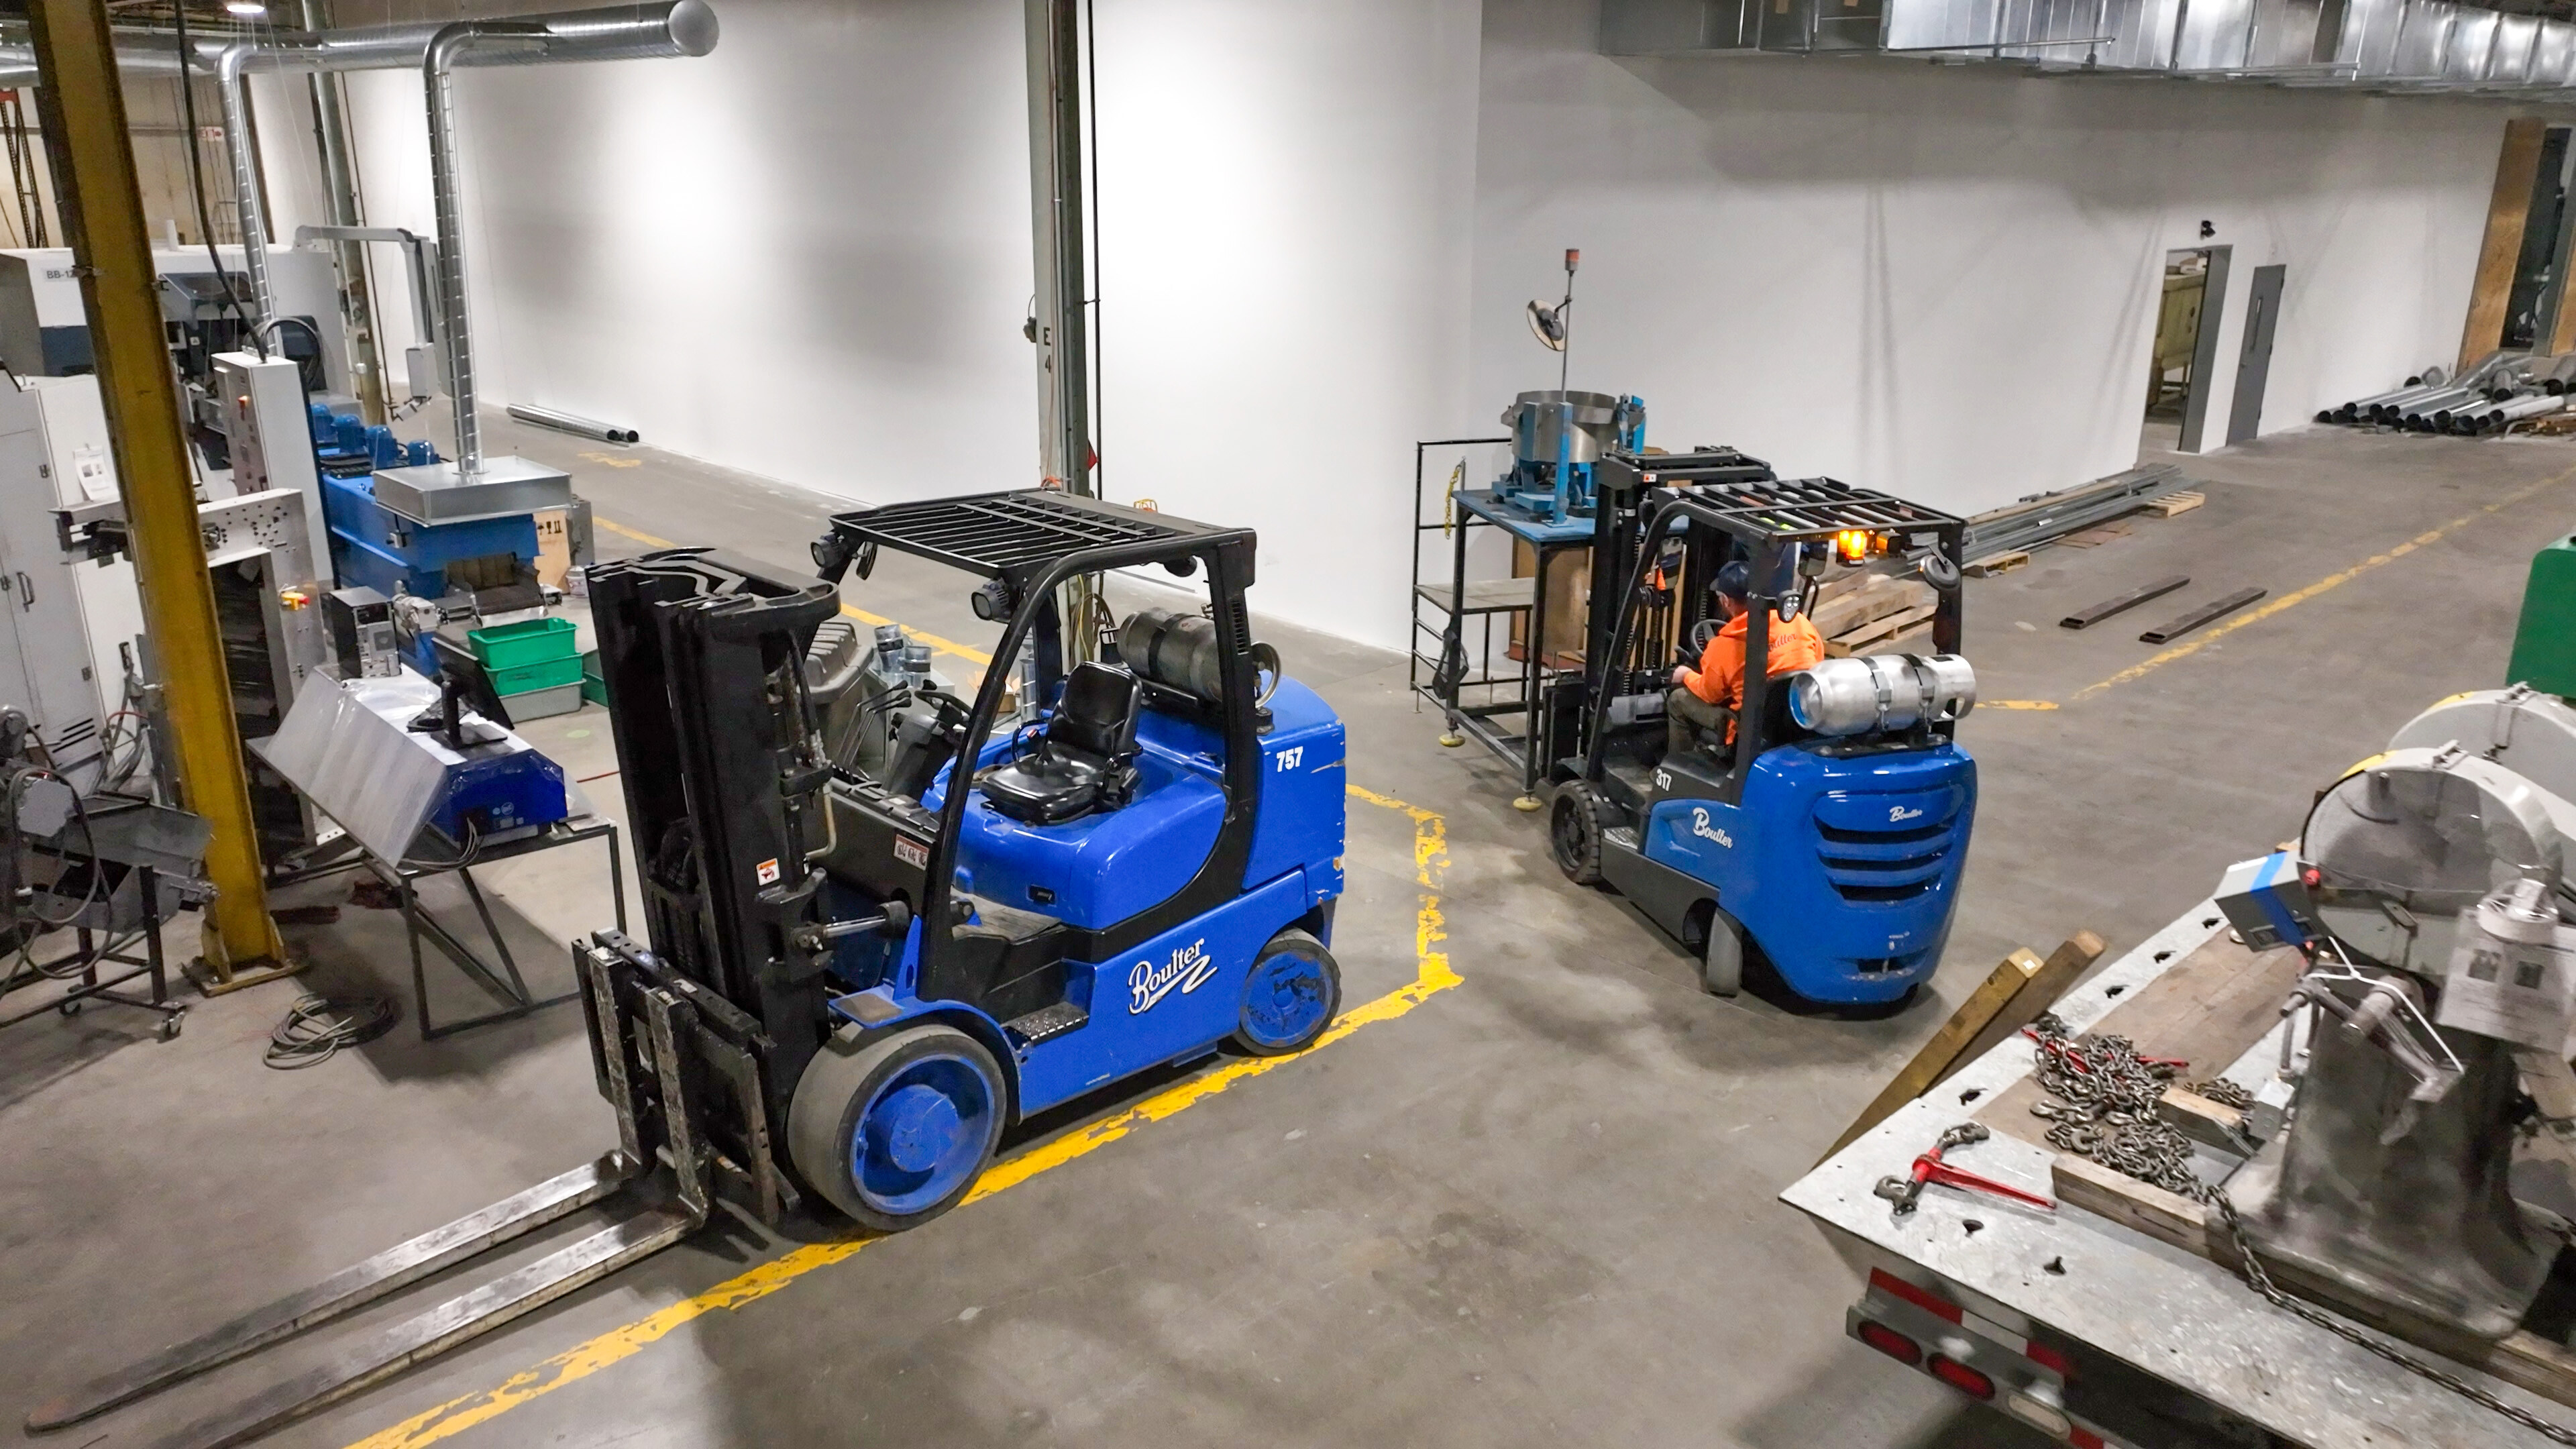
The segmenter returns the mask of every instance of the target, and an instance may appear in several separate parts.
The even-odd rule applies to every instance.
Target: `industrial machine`
[[[1707,990],[1734,995],[1750,959],[1768,963],[1788,989],[1812,1001],[1857,1005],[1903,1001],[1936,967],[1949,927],[1975,809],[1976,768],[1953,734],[1976,697],[1973,672],[1959,655],[1961,520],[1918,505],[1826,478],[1782,480],[1730,449],[1675,455],[1608,454],[1597,464],[1592,610],[1583,667],[1552,678],[1534,728],[1557,788],[1550,815],[1550,850],[1570,880],[1613,887],[1700,959]],[[1935,588],[1934,654],[1835,659],[1779,680],[1748,667],[1733,742],[1707,738],[1690,750],[1668,750],[1665,692],[1675,662],[1696,665],[1716,620],[1708,585],[1728,561],[1745,561],[1752,581],[1745,658],[1767,660],[1771,620],[1810,607],[1818,581],[1834,561],[1902,561]]]
[[[1493,485],[1494,499],[1541,523],[1558,523],[1591,515],[1595,469],[1603,455],[1616,451],[1635,453],[1643,447],[1647,412],[1641,397],[1559,389],[1520,393],[1500,417],[1513,434],[1511,469]]]
[[[389,676],[342,678],[318,672],[274,733],[247,746],[382,861],[456,858],[536,832],[570,813],[562,768],[512,732],[505,713],[490,698],[474,699],[458,668],[436,683],[404,668]]]
[[[112,745],[140,750],[140,730],[109,728],[126,702],[126,677],[144,623],[132,564],[112,554],[96,557],[70,547],[56,520],[66,510],[118,506],[119,493],[113,452],[96,379],[83,376],[0,378],[0,569],[8,587],[0,634],[0,701],[20,709],[40,753],[58,769],[73,773],[101,763]],[[97,776],[83,774],[84,786],[100,784]]]
[[[91,343],[70,248],[0,249],[0,364],[19,377],[81,375],[92,370]],[[162,311],[174,358],[185,381],[199,385],[199,396],[211,396],[212,358],[248,345],[244,318],[252,294],[240,245],[222,244],[211,249],[202,245],[156,245],[151,254],[161,283]],[[268,252],[267,261],[279,319],[273,346],[301,367],[307,389],[316,394],[347,394],[352,390],[340,327],[335,261],[324,248],[299,248]]]
[[[56,769],[26,715],[14,705],[0,705],[0,946],[12,959],[0,976],[0,999],[33,989],[35,1005],[0,1004],[0,1029],[48,1015],[76,1016],[92,1003],[156,1012],[161,1040],[176,1038],[189,1007],[171,999],[161,928],[174,916],[211,898],[212,887],[200,877],[209,828],[201,817],[154,803],[147,780],[140,792],[107,787],[122,783]],[[62,934],[72,937],[72,950],[59,950]]]
[[[2576,709],[2521,684],[2443,700],[2400,730],[2389,750],[2356,766],[2319,797],[2298,843],[2219,896],[2221,907],[2268,939],[2300,948],[2308,964],[2287,1008],[2296,1028],[2284,1041],[2286,1124],[2227,1185],[2255,1249],[2351,1302],[2398,1305],[2412,1318],[2488,1342],[2514,1331],[2540,1291],[2564,1241],[2556,1216],[2516,1200],[2508,1176],[2525,1122],[2556,1143],[2576,1143],[2576,1079],[2567,1068],[2576,979]]]
[[[687,1236],[706,1223],[720,1194],[773,1223],[814,1197],[878,1230],[918,1226],[965,1197],[1009,1124],[1154,1067],[1236,1050],[1281,1055],[1316,1042],[1338,1011],[1342,983],[1329,946],[1344,840],[1344,734],[1337,716],[1251,639],[1243,595],[1253,580],[1255,535],[1053,492],[1028,490],[842,513],[815,547],[820,579],[698,547],[666,550],[599,567],[591,588],[631,830],[642,858],[651,945],[605,930],[575,945],[600,1089],[616,1113],[620,1144],[602,1157],[35,1409],[30,1429],[67,1425],[239,1357],[534,1231],[649,1175],[662,1187],[622,1220],[379,1333],[356,1351],[202,1421],[177,1441],[204,1449],[238,1442],[515,1318]],[[848,571],[864,580],[885,548],[963,570],[983,615],[1004,622],[996,659],[971,700],[927,684],[909,689],[884,771],[865,773],[826,758],[806,662]],[[1083,576],[1151,566],[1207,581],[1206,614],[1140,609],[1120,624],[1091,611],[1071,639],[1057,600]],[[417,748],[366,679],[298,707],[291,739],[315,744],[323,771],[344,740],[373,756]]]

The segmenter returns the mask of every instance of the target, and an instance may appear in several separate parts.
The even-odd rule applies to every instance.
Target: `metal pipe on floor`
[[[522,421],[610,443],[633,444],[640,440],[640,434],[635,429],[624,429],[560,411],[533,405],[511,403],[505,408],[509,415]]]

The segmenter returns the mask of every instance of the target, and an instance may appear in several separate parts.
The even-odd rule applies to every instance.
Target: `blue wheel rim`
[[[965,1184],[979,1169],[997,1107],[998,1091],[980,1067],[962,1056],[940,1053],[913,1060],[881,1083],[856,1118],[848,1153],[852,1184],[871,1208],[891,1217],[929,1209]]]
[[[1281,950],[1258,961],[1248,977],[1241,1016],[1243,1034],[1261,1046],[1275,1048],[1298,1044],[1319,1029],[1330,1006],[1330,983],[1322,963],[1301,954]]]

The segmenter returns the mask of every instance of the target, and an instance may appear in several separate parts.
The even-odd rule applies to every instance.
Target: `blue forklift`
[[[1977,797],[1975,762],[1954,742],[1956,720],[1974,706],[1974,675],[1960,656],[1962,520],[1919,505],[1826,478],[1774,479],[1729,449],[1681,454],[1609,453],[1597,464],[1590,614],[1583,667],[1551,679],[1538,726],[1553,792],[1550,853],[1571,881],[1617,891],[1698,959],[1707,991],[1734,996],[1750,962],[1766,966],[1799,999],[1846,1008],[1903,1004],[1937,966],[1954,910]],[[1873,562],[1900,564],[1933,586],[1932,654],[1838,658],[1778,679],[1748,667],[1733,733],[1693,731],[1692,748],[1671,749],[1664,702],[1674,664],[1695,665],[1718,619],[1709,586],[1726,563],[1745,562],[1751,579],[1745,659],[1766,660],[1772,618],[1810,610],[1829,567]]]
[[[651,944],[602,930],[573,945],[597,1083],[616,1115],[620,1143],[600,1157],[37,1407],[26,1423],[37,1432],[83,1420],[300,1333],[614,1196],[628,1205],[611,1224],[426,1310],[165,1440],[159,1449],[225,1449],[378,1382],[695,1234],[721,1197],[774,1227],[816,1201],[877,1232],[917,1227],[965,1198],[1010,1124],[1158,1067],[1187,1064],[1226,1049],[1276,1056],[1312,1045],[1340,1010],[1342,986],[1330,944],[1345,832],[1344,727],[1249,634],[1255,534],[1034,489],[904,504],[838,514],[813,550],[820,578],[707,548],[671,548],[594,569],[590,592]],[[926,682],[870,703],[898,713],[891,749],[871,771],[830,753],[817,708],[848,685],[822,632],[849,571],[866,580],[885,549],[964,571],[977,615],[1006,624],[973,700]],[[1207,581],[1206,612],[1147,608],[1116,621],[1086,587],[1072,638],[1061,601],[1075,581],[1142,566]]]
[[[666,1114],[642,1050],[658,991],[702,1004],[696,1024],[731,1094],[697,1129],[764,1213],[807,1188],[851,1219],[884,1232],[917,1226],[963,1199],[1009,1124],[1141,1072],[1234,1047],[1262,1055],[1309,1046],[1339,1009],[1340,975],[1329,948],[1345,833],[1344,730],[1333,710],[1251,639],[1244,595],[1253,580],[1255,536],[1059,492],[1032,490],[892,505],[837,515],[815,549],[819,581],[705,549],[666,550],[594,570],[592,605],[653,945],[600,933],[581,951],[599,1003],[593,1014],[604,1090],[648,1119]],[[972,701],[929,686],[899,701],[893,748],[875,778],[822,755],[803,665],[848,571],[865,580],[888,549],[966,573],[978,616],[1007,622]],[[1208,613],[1142,608],[1118,624],[1092,603],[1081,620],[1097,658],[1075,660],[1060,597],[1070,581],[1139,566],[1207,579]]]

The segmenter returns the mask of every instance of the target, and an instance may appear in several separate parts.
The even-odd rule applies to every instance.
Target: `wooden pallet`
[[[1938,603],[1921,603],[1870,621],[1828,639],[1825,647],[1828,658],[1845,657],[1864,652],[1872,647],[1927,631],[1932,617],[1937,611]]]
[[[2148,501],[2144,506],[2144,510],[2152,513],[2159,518],[2169,519],[2177,515],[2203,506],[2206,500],[2204,492],[2187,490],[2165,495]]]
[[[2010,550],[1970,562],[1964,566],[1963,572],[1972,577],[1985,577],[2002,574],[2027,564],[2031,555],[2025,550]]]

